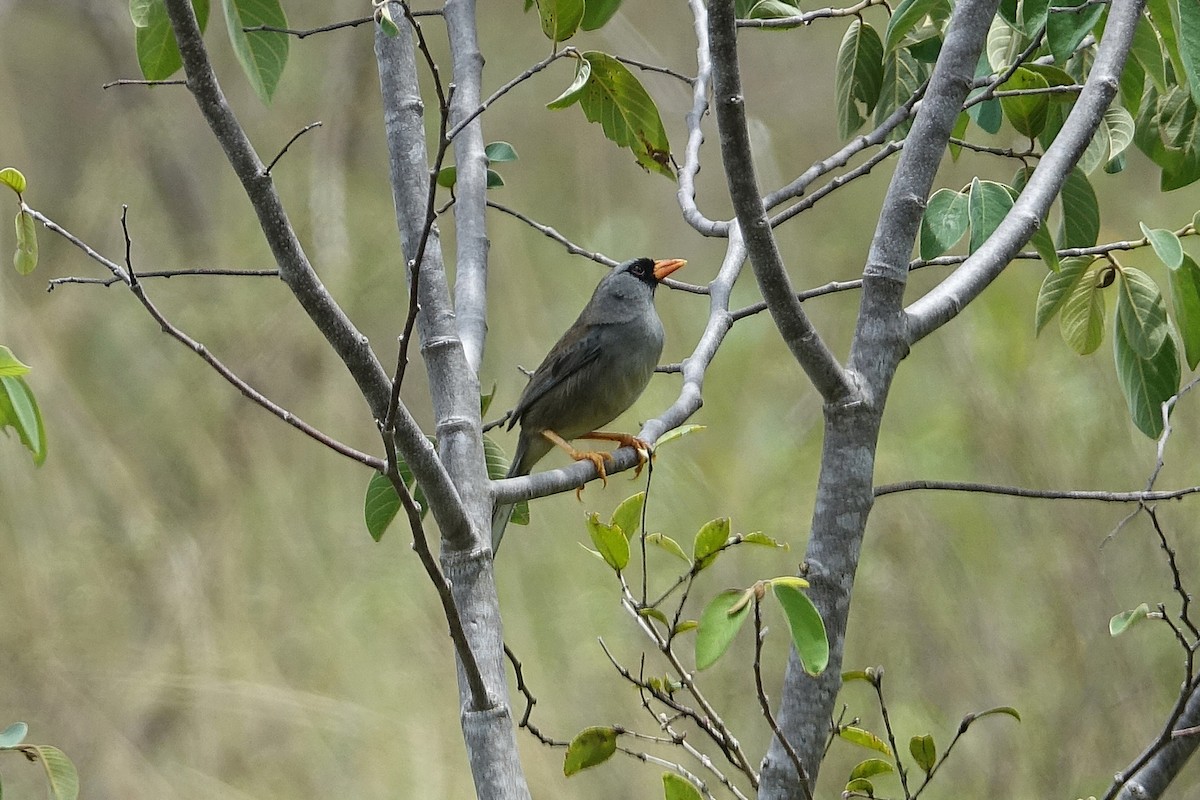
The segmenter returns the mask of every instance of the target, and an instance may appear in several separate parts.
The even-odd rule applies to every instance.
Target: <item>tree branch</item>
[[[736,24],[732,0],[718,0],[709,6],[709,41],[714,61],[714,92],[723,163],[730,194],[760,290],[785,342],[826,403],[841,402],[857,393],[849,377],[816,331],[796,298],[776,244],[757,184],[746,120],[737,51]]]
[[[953,318],[985,289],[1004,269],[1041,223],[1066,179],[1091,140],[1118,88],[1118,80],[1124,65],[1144,0],[1117,0],[1111,4],[1103,39],[1085,86],[1060,132],[1043,156],[1012,208],[992,235],[954,272],[928,293],[909,306],[907,313],[910,343],[915,343]]]

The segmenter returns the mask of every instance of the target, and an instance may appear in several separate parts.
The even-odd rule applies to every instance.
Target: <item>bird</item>
[[[607,453],[576,451],[568,441],[581,438],[610,440],[645,451],[647,445],[631,435],[598,431],[632,405],[646,388],[662,353],[664,332],[654,305],[655,290],[663,279],[688,262],[681,259],[654,260],[645,256],[621,263],[601,279],[587,305],[534,371],[507,421],[507,431],[519,423],[521,427],[508,478],[526,475],[556,444],[576,460],[589,460],[596,465],[598,475],[605,480],[604,460],[612,457]],[[512,504],[498,504],[493,513],[492,550],[497,550],[512,511]]]

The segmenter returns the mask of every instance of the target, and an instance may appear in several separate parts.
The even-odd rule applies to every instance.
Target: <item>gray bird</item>
[[[601,477],[605,476],[603,461],[607,454],[577,452],[566,442],[596,432],[632,405],[646,388],[661,355],[664,333],[653,300],[659,281],[687,263],[681,259],[657,260],[642,257],[621,263],[600,281],[586,307],[533,373],[507,423],[508,430],[520,421],[521,429],[508,477],[524,476],[557,444],[577,460],[591,459]],[[512,510],[512,504],[498,505],[493,514],[492,539],[493,553],[497,550]],[[635,438],[621,433],[589,437],[614,440],[632,446]]]

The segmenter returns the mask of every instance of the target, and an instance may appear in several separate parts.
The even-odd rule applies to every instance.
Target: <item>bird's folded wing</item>
[[[531,406],[554,388],[561,385],[573,375],[586,367],[597,359],[601,352],[601,327],[593,326],[580,336],[573,336],[577,329],[571,329],[553,348],[531,378],[514,409],[508,425],[509,429],[525,414]]]

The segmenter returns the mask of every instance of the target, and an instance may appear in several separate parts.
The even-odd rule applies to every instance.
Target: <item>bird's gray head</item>
[[[656,261],[647,257],[640,257],[621,263],[610,273],[609,278],[615,281],[623,280],[620,276],[629,276],[637,279],[650,288],[652,293],[660,281],[679,268],[685,265],[686,261],[679,259],[670,259]]]

